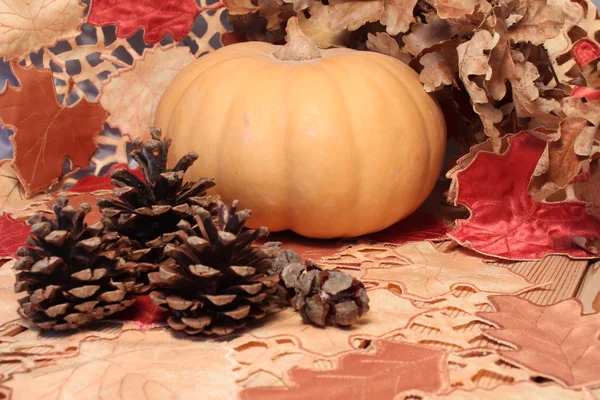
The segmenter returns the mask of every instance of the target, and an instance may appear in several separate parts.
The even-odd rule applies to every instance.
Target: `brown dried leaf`
[[[228,13],[232,15],[242,15],[254,12],[260,8],[253,4],[251,0],[223,0],[223,2],[227,8]]]
[[[376,34],[368,33],[368,36],[366,44],[367,48],[372,51],[391,56],[407,64],[410,62],[412,57],[408,54],[400,50],[398,42],[388,34],[384,32],[377,32]]]
[[[542,45],[546,40],[554,38],[560,34],[566,19],[563,11],[561,7],[548,5],[548,0],[520,0],[516,9],[516,13],[509,16],[506,21],[517,21],[509,27],[509,36],[516,42],[530,42],[536,45]]]
[[[232,397],[231,390],[235,388],[235,378],[232,370],[234,364],[229,357],[225,344],[187,338],[182,340],[165,331],[160,330],[126,331],[112,340],[96,340],[92,338],[82,341],[78,355],[57,360],[51,365],[33,370],[32,372],[15,374],[5,385],[12,389],[13,400],[32,399],[47,400],[61,398],[81,398],[83,393],[92,394],[98,398],[119,400],[124,399],[154,398],[159,399],[227,399]],[[33,386],[32,379],[37,383]]]
[[[492,49],[495,43],[492,35],[487,31],[478,31],[473,35],[472,39],[458,46],[457,48],[459,64],[459,75],[474,104],[475,103],[488,103],[488,97],[486,91],[470,78],[473,76],[478,76],[482,77],[486,75],[489,67],[488,62],[488,57],[484,52]]]
[[[324,5],[319,1],[309,7],[310,18],[308,18],[302,13],[298,13],[298,22],[301,29],[319,48],[340,47],[344,45],[346,38],[350,35],[346,29],[340,28],[336,30],[330,28],[333,22],[332,7]]]
[[[428,93],[436,90],[445,85],[450,85],[455,83],[455,75],[452,66],[446,57],[440,52],[433,52],[423,55],[418,62],[424,67],[420,74],[420,80],[423,84],[424,88]]]
[[[331,16],[329,23],[329,29],[336,31],[343,29],[354,31],[358,29],[367,23],[377,21],[381,18],[384,11],[384,0],[378,0],[354,1],[350,0],[330,0],[329,4]]]
[[[386,26],[386,32],[390,35],[394,36],[408,31],[411,23],[414,22],[413,11],[418,0],[385,0],[385,9],[380,21],[382,25]]]
[[[481,2],[478,0],[437,0],[437,10],[439,17],[443,19],[452,18],[458,18],[466,14],[471,14],[475,11],[475,6]]]
[[[501,11],[499,6],[494,9],[495,23],[493,37],[495,44],[490,52],[488,61],[489,65],[489,69],[484,84],[490,95],[496,100],[502,100],[506,94],[506,83],[508,80],[513,81],[516,77],[515,65],[511,55],[511,47],[507,29],[504,21],[501,16]]]
[[[282,1],[289,4],[293,4],[293,11],[298,12],[308,8],[309,7],[316,1],[314,0],[284,0]]]
[[[561,121],[559,130],[560,136],[558,140],[549,142],[546,150],[543,154],[534,173],[534,177],[532,181],[530,192],[537,201],[541,201],[558,190],[566,187],[569,183],[580,171],[582,163],[590,157],[594,143],[594,139],[597,129],[589,124],[587,120],[583,118],[572,117]]]
[[[498,151],[500,148],[500,143],[498,140],[501,134],[496,125],[503,121],[503,113],[492,105],[488,103],[474,103],[473,106],[474,111],[478,114],[482,122],[485,134],[492,139],[492,142],[494,151]]]
[[[413,55],[417,55],[435,45],[449,40],[457,34],[453,27],[446,21],[439,18],[437,14],[433,13],[430,13],[425,16],[425,21],[420,21],[413,25],[410,32],[402,38],[404,45],[403,50]]]

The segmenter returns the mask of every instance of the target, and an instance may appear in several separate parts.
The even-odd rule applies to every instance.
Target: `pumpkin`
[[[266,226],[272,231],[291,230],[301,235],[316,238],[354,237],[384,229],[415,211],[433,189],[441,169],[445,152],[446,128],[439,105],[423,89],[417,73],[397,59],[378,53],[341,48],[319,49],[301,31],[295,17],[288,20],[287,43],[284,47],[261,42],[248,42],[229,45],[196,60],[181,71],[168,86],[157,107],[155,126],[172,139],[168,162],[174,162],[191,150],[200,157],[185,175],[189,178],[212,177],[217,181],[216,191],[227,203],[237,198],[241,206],[253,210],[248,227]]]

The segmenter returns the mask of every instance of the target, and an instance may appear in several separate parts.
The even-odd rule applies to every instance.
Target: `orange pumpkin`
[[[446,141],[444,119],[437,103],[421,86],[417,73],[400,61],[378,53],[339,48],[320,50],[300,30],[295,17],[288,24],[288,42],[284,47],[261,42],[240,43],[225,47],[198,59],[179,73],[170,84],[158,106],[155,125],[173,140],[168,161],[173,162],[189,151],[195,151],[200,157],[187,174],[187,178],[214,177],[217,183],[216,190],[227,203],[238,198],[241,206],[252,209],[253,215],[247,225],[251,227],[266,226],[272,231],[289,229],[305,236],[317,238],[352,237],[384,229],[415,211],[432,190],[442,167]]]

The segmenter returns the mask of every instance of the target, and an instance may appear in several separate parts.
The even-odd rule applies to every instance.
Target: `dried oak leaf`
[[[419,63],[424,67],[419,76],[420,81],[423,85],[425,91],[430,92],[434,91],[446,85],[452,85],[455,81],[455,75],[452,66],[446,57],[440,52],[432,52],[424,55],[420,58]]]
[[[425,346],[381,340],[373,343],[377,350],[375,354],[354,353],[340,357],[336,369],[323,371],[294,368],[287,373],[292,385],[286,388],[272,388],[264,387],[248,388],[241,392],[241,398],[246,400],[291,399],[304,399],[343,400],[355,398],[366,399],[392,399],[397,394],[410,390],[417,390],[427,393],[434,393],[442,388],[447,382],[446,359],[445,352]]]
[[[112,74],[103,86],[100,102],[105,109],[110,112],[107,122],[113,127],[117,127],[132,140],[138,138],[149,139],[149,130],[154,119],[154,115],[160,99],[167,86],[179,71],[196,59],[187,47],[177,47],[173,44],[168,46],[145,49],[141,57],[137,59],[132,67],[119,70],[116,74]]]
[[[494,12],[495,21],[494,28],[493,39],[495,43],[489,54],[489,60],[488,58],[489,68],[484,85],[493,99],[497,100],[502,100],[506,95],[506,82],[516,80],[516,71],[514,62],[511,53],[511,45],[505,22],[501,15],[501,7],[495,7]]]
[[[504,293],[515,293],[531,285],[528,281],[506,268],[491,265],[489,261],[466,249],[460,249],[447,252],[440,252],[431,243],[423,241],[392,247],[381,245],[365,245],[353,247],[344,252],[321,261],[324,265],[340,266],[359,265],[362,272],[359,278],[365,282],[374,282],[386,284],[393,283],[401,287],[403,293],[422,298],[434,298],[449,292],[457,285],[474,287],[481,291]]]
[[[116,25],[116,33],[118,37],[126,38],[132,36],[140,29],[144,29],[144,41],[149,44],[157,43],[167,34],[171,34],[176,41],[182,40],[192,28],[194,21],[200,10],[194,0],[162,0],[158,2],[154,0],[93,0],[87,22],[97,26]]]
[[[411,301],[400,296],[389,290],[376,288],[378,289],[368,290],[370,312],[361,317],[354,325],[345,329],[330,327],[322,328],[304,323],[296,311],[289,308],[271,315],[262,324],[252,327],[251,333],[255,338],[287,337],[294,338],[305,351],[326,356],[330,356],[354,350],[352,340],[353,336],[381,336],[395,330],[403,328],[407,323],[419,310]]]
[[[284,3],[288,3],[293,4],[293,9],[296,13],[297,12],[301,11],[311,6],[315,1],[316,0],[283,0]]]
[[[0,0],[0,56],[6,60],[19,59],[43,47],[53,46],[57,41],[72,38],[80,34],[79,27],[84,21],[83,15],[85,7],[79,0],[27,1]]]
[[[64,158],[69,157],[74,167],[87,167],[92,156],[96,150],[95,138],[102,130],[107,113],[98,103],[91,103],[84,99],[72,107],[64,107],[57,102],[52,70],[46,69],[37,69],[32,66],[24,68],[13,63],[13,70],[21,83],[20,87],[7,90],[0,95],[0,123],[13,129],[16,133],[11,138],[14,148],[14,155],[12,165],[28,196],[47,189],[62,176]]]
[[[5,213],[0,215],[0,259],[13,258],[15,257],[16,250],[21,246],[25,245],[25,240],[30,233],[31,227],[22,221],[16,221],[8,214]]]
[[[386,32],[390,35],[394,36],[408,31],[411,23],[414,22],[413,11],[417,3],[417,0],[385,0],[384,3],[385,7],[382,15],[380,21],[382,25],[386,26]]]
[[[507,17],[507,21],[517,21],[508,27],[510,38],[516,42],[530,42],[536,45],[543,45],[546,40],[554,38],[560,34],[566,19],[562,7],[555,5],[548,5],[548,0],[520,0],[515,13]]]
[[[489,69],[488,61],[488,57],[485,53],[493,48],[495,43],[492,34],[485,30],[481,30],[476,32],[470,40],[457,46],[459,75],[474,104],[475,103],[488,103],[488,97],[486,91],[470,78],[473,76],[485,77]]]
[[[597,129],[584,118],[567,118],[561,122],[559,130],[560,136],[558,140],[548,142],[546,150],[542,155],[534,173],[530,191],[535,200],[541,201],[558,190],[566,187],[575,176],[579,174],[581,166],[591,156]]]
[[[298,13],[298,23],[301,29],[317,46],[321,48],[340,47],[344,45],[345,41],[349,35],[349,31],[345,29],[341,28],[334,30],[330,28],[332,21],[332,11],[331,6],[324,5],[320,2],[316,2],[309,7],[310,18],[307,18],[304,13]]]
[[[43,205],[50,199],[50,195],[42,195],[27,199],[25,191],[16,174],[10,165],[10,159],[0,161],[0,213],[7,213],[16,219],[23,219],[28,217],[37,211],[51,211]]]
[[[600,229],[600,221],[587,214],[584,203],[574,202],[565,202],[548,204],[536,202],[528,193],[529,181],[546,146],[545,142],[526,131],[507,137],[508,148],[504,154],[496,154],[476,148],[468,155],[457,163],[463,167],[448,174],[455,182],[457,192],[453,203],[466,206],[472,214],[467,220],[457,220],[457,228],[447,234],[462,245],[480,253],[503,258],[521,260],[539,259],[548,254],[562,254],[577,258],[592,258],[589,254],[573,245],[571,236],[593,237]]]
[[[228,13],[231,15],[242,15],[254,12],[260,8],[257,5],[253,4],[252,0],[223,0],[223,2],[227,8]]]
[[[588,391],[571,390],[558,385],[541,385],[531,382],[519,382],[514,384],[504,384],[495,387],[491,390],[486,388],[477,388],[473,390],[465,390],[461,389],[455,390],[446,395],[427,395],[421,396],[421,400],[471,400],[475,399],[498,400],[529,400],[533,399],[554,400],[594,400]]]
[[[437,0],[436,6],[439,17],[443,19],[452,18],[458,18],[464,15],[473,14],[475,10],[476,5],[480,4],[480,0]]]
[[[435,45],[448,41],[457,34],[454,28],[446,21],[439,18],[434,12],[426,14],[424,21],[419,21],[413,25],[409,33],[403,36],[402,40],[404,44],[402,50],[416,56],[425,50],[431,48]],[[456,52],[456,45],[453,50]]]
[[[565,17],[565,21],[559,35],[551,39],[545,40],[543,47],[554,57],[567,53],[573,46],[573,44],[569,32],[572,32],[573,28],[579,25],[584,17],[584,10],[582,4],[567,0],[550,0],[547,4],[561,7],[562,10]],[[592,5],[590,4],[588,8]]]
[[[235,379],[232,369],[235,365],[229,356],[229,351],[225,345],[220,343],[191,339],[182,340],[163,330],[149,330],[147,331],[126,331],[112,340],[101,340],[91,337],[81,342],[79,353],[71,357],[55,360],[51,365],[35,369],[31,372],[15,374],[6,384],[12,391],[12,400],[36,399],[40,400],[81,398],[92,393],[95,398],[116,400],[127,399],[229,399],[233,396],[231,392],[235,385]],[[31,385],[33,378],[37,384]]]
[[[409,63],[412,57],[408,54],[400,50],[398,42],[388,34],[384,32],[377,32],[376,34],[368,33],[366,45],[369,50],[390,56],[395,58],[407,64]]]
[[[336,31],[342,29],[346,29],[350,31],[355,31],[364,25],[369,22],[374,22],[380,20],[384,11],[384,0],[369,0],[363,1],[341,0],[330,0],[329,3],[331,18],[329,22],[329,29]]]
[[[600,341],[598,337],[600,330],[600,314],[582,315],[581,303],[575,299],[567,299],[551,306],[539,306],[521,298],[510,296],[491,296],[490,300],[496,312],[478,312],[478,316],[493,323],[497,328],[484,331],[485,336],[491,339],[513,347],[515,350],[498,350],[499,354],[507,361],[527,368],[572,387],[580,387],[600,383]]]

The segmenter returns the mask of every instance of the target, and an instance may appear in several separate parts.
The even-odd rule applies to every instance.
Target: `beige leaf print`
[[[235,378],[232,369],[235,365],[224,345],[206,340],[176,337],[168,331],[126,331],[113,340],[86,340],[81,343],[80,350],[76,356],[57,360],[55,364],[36,369],[28,373],[15,374],[13,378],[4,384],[12,390],[12,400],[61,400],[84,399],[119,400],[151,400],[201,399],[222,400],[235,398]]]
[[[83,14],[85,7],[79,0],[0,0],[0,57],[4,56],[5,60],[18,59],[45,46],[51,46],[59,40],[69,39],[78,35],[80,26],[83,22]]]
[[[405,294],[410,294],[423,298],[430,298],[439,296],[450,291],[457,283],[475,287],[481,291],[500,293],[515,293],[531,285],[528,281],[508,269],[491,265],[484,259],[465,249],[459,249],[448,252],[439,252],[430,242],[415,242],[396,247],[381,245],[370,246],[366,245],[357,246],[348,250],[348,254],[342,254],[321,261],[326,265],[350,268],[361,268],[360,279],[364,281],[375,281],[381,283],[395,283],[402,287]]]
[[[122,70],[112,75],[102,89],[103,94],[100,100],[101,105],[110,113],[107,121],[112,127],[117,127],[132,140],[138,138],[149,139],[149,132],[159,100],[169,84],[179,71],[196,59],[187,47],[177,47],[171,45],[164,47],[157,47],[150,49],[146,49],[140,58],[136,60],[133,66]]]
[[[296,311],[289,309],[276,313],[250,332],[256,338],[285,337],[297,339],[303,349],[310,352],[328,356],[348,351],[355,348],[352,342],[352,336],[380,336],[397,329],[403,328],[413,315],[417,314],[418,310],[411,301],[400,297],[388,289],[376,289],[368,291],[370,311],[349,328],[343,329],[332,327],[321,328],[304,323]]]

